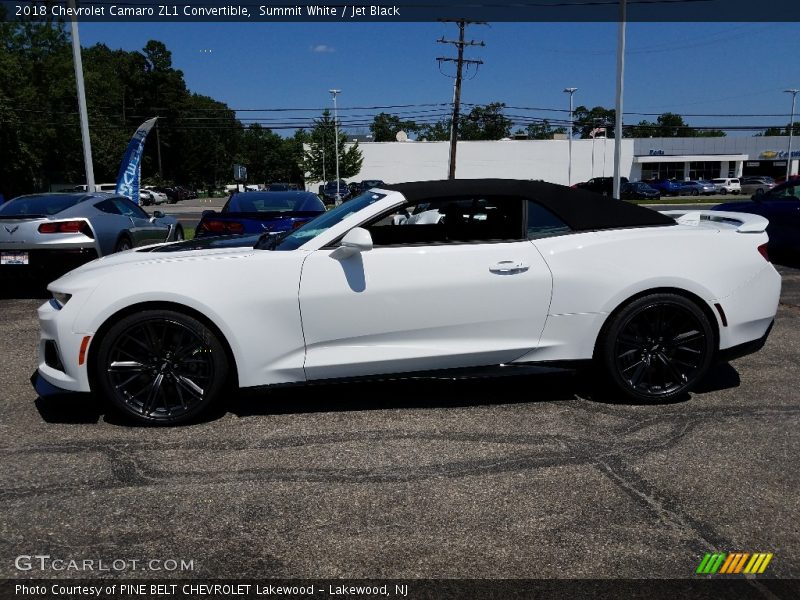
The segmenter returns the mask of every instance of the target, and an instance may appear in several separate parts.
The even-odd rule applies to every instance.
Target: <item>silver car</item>
[[[758,195],[764,193],[775,187],[776,184],[774,178],[767,176],[753,176],[749,177],[746,177],[741,180],[741,193],[749,196]]]
[[[139,246],[184,239],[183,229],[175,218],[156,211],[152,217],[140,207],[125,197],[102,192],[36,194],[17,197],[0,205],[0,273],[3,277],[17,275],[46,275],[52,277],[62,274],[86,262],[105,255]]]

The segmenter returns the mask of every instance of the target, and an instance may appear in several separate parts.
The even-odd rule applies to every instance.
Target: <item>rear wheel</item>
[[[115,247],[115,252],[120,252],[124,251],[129,250],[133,247],[131,241],[129,237],[124,235],[119,238]]]
[[[654,402],[665,401],[687,392],[705,375],[712,361],[714,349],[714,334],[709,320],[700,308],[691,300],[675,294],[659,293],[636,299],[613,316],[601,339],[596,358],[602,370],[615,389],[628,399],[638,402]]]
[[[228,360],[223,346],[215,334],[200,321],[182,313],[165,310],[150,310],[125,317],[111,327],[101,339],[94,370],[100,393],[126,416],[139,422],[153,424],[178,424],[196,417],[221,395],[228,372]]]

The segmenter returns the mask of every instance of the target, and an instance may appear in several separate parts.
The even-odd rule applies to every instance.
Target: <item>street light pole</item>
[[[620,0],[619,5],[619,19],[617,53],[617,69],[615,118],[614,174],[613,172],[613,198],[620,199],[621,175],[621,160],[623,133],[623,103],[624,81],[624,63],[626,35],[626,4],[627,0]]]
[[[340,184],[339,166],[338,135],[338,118],[337,95],[341,93],[341,90],[337,89],[332,89],[328,91],[332,94],[334,106],[334,117],[335,137],[334,141],[335,145],[336,175],[336,187],[335,206],[341,205]]]
[[[789,136],[788,149],[786,173],[786,181],[789,181],[791,173],[792,150],[793,132],[793,127],[796,102],[796,97],[800,89],[793,88],[784,90],[785,93],[792,93],[792,103],[791,114],[789,124]]]
[[[69,0],[69,7],[74,10],[71,19],[71,28],[72,46],[77,89],[78,100],[86,178],[87,192],[95,192],[95,185],[91,147],[88,123],[88,116],[85,93],[81,54],[80,43],[77,19],[75,15],[75,0]]]
[[[574,87],[568,87],[563,90],[564,92],[569,94],[569,112],[570,126],[568,142],[568,152],[569,156],[568,161],[568,185],[572,185],[572,179],[571,175],[572,167],[572,141],[574,130],[573,103],[573,95],[578,89]]]

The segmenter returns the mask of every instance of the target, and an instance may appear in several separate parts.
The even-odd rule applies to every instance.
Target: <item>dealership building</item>
[[[656,178],[697,179],[767,175],[777,178],[786,175],[787,160],[791,160],[791,174],[797,174],[800,160],[800,139],[794,141],[797,148],[788,159],[788,136],[762,137],[674,138],[649,138],[623,139],[621,151],[621,175],[631,180],[646,180]],[[572,177],[569,177],[569,143],[566,139],[537,140],[463,141],[458,143],[456,177],[461,178],[505,178],[543,180],[566,185],[596,177],[613,175],[614,139],[572,140]],[[405,141],[401,142],[359,142],[364,159],[361,172],[351,180],[381,179],[389,183],[447,178],[450,142]]]

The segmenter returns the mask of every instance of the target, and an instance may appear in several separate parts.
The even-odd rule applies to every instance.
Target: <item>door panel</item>
[[[343,259],[333,258],[333,250],[319,250],[310,255],[304,263],[300,287],[300,305],[306,344],[305,370],[308,379],[317,379],[497,364],[514,360],[537,345],[548,311],[552,287],[550,271],[539,253],[529,241],[499,243],[380,247]]]

